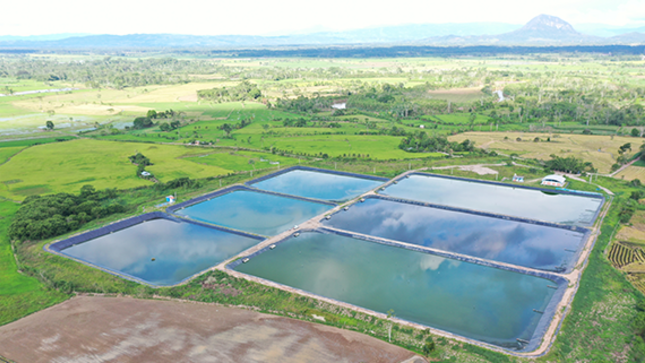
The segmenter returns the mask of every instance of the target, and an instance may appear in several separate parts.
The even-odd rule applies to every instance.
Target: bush
[[[554,171],[559,171],[571,173],[578,174],[584,171],[588,171],[592,172],[595,171],[591,162],[585,162],[572,156],[566,158],[554,155],[551,155],[551,160],[547,161],[545,165],[547,169]]]
[[[97,192],[92,185],[86,185],[81,188],[79,195],[64,193],[42,196],[33,196],[26,198],[22,204],[9,228],[9,237],[18,240],[39,240],[63,234],[76,229],[89,221],[113,214],[125,212],[128,206],[115,203],[117,193],[115,189],[108,189]]]

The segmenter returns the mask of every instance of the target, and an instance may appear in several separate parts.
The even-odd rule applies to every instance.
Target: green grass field
[[[355,156],[359,154],[363,157],[379,160],[404,159],[410,159],[426,157],[444,157],[444,154],[434,153],[424,153],[418,154],[412,153],[408,153],[398,148],[401,137],[385,136],[366,136],[344,135],[320,135],[316,136],[287,137],[270,139],[258,146],[267,147],[274,147],[280,150],[292,151],[296,153],[305,153],[311,155],[327,154],[331,157]]]
[[[0,165],[4,163],[21,150],[25,147],[15,146],[14,147],[10,147],[0,148]]]
[[[7,163],[0,165],[0,196],[16,200],[21,200],[30,195],[55,192],[77,192],[84,184],[91,184],[98,188],[114,188],[123,189],[150,184],[151,182],[136,177],[136,166],[130,163],[128,156],[141,152],[153,161],[153,165],[146,168],[160,180],[164,182],[181,177],[202,178],[227,174],[234,171],[211,165],[201,165],[181,158],[190,155],[203,154],[203,150],[181,146],[115,142],[83,139],[65,142],[34,146],[23,151]]]
[[[66,299],[67,295],[57,291],[47,289],[35,278],[18,273],[16,263],[11,248],[7,234],[7,230],[11,222],[12,217],[20,206],[14,202],[0,200],[0,314],[0,326],[29,314],[43,309]]]
[[[70,140],[74,138],[66,135],[65,137],[55,138],[48,137],[42,138],[32,138],[28,139],[16,140],[4,141],[0,142],[0,148],[15,147],[24,147],[28,146],[45,144],[57,142],[61,140]]]
[[[183,158],[187,160],[200,164],[215,166],[229,170],[240,171],[247,171],[290,166],[298,164],[298,159],[276,155],[245,151],[237,152],[219,152]],[[277,162],[280,164],[270,164]]]

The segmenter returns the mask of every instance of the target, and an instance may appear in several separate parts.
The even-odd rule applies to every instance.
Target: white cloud
[[[6,2],[3,6],[3,16],[11,21],[0,23],[0,35],[25,35],[63,33],[127,34],[132,33],[170,33],[212,35],[221,34],[262,34],[309,29],[316,27],[339,30],[385,25],[414,23],[479,22],[488,21],[521,24],[542,13],[558,16],[572,23],[601,23],[621,25],[642,21],[645,16],[645,7],[640,0],[544,0],[537,2],[520,2],[516,0],[498,0],[492,3],[475,0],[432,1],[400,0],[396,2],[359,0],[350,1],[330,0],[323,2],[307,2],[291,0],[260,1],[256,0],[238,1],[186,0],[181,2],[164,0],[116,0],[100,3],[83,0],[33,0]]]

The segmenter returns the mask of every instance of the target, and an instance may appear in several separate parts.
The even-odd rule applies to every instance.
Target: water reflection
[[[475,210],[484,211],[519,217],[573,225],[591,225],[596,214],[602,203],[602,199],[565,194],[552,194],[530,189],[518,188],[420,175],[414,175],[388,187],[382,194],[395,197]]]
[[[573,255],[583,242],[584,234],[563,229],[518,222],[501,219],[377,199],[368,199],[363,203],[359,203],[323,222],[332,227],[439,249],[487,259],[547,270],[557,270],[573,262]]]
[[[393,309],[397,317],[495,344],[515,347],[517,337],[529,341],[541,316],[532,309],[543,311],[553,295],[554,290],[546,286],[556,284],[549,280],[474,264],[447,259],[423,253],[354,239],[331,234],[305,233],[299,237],[290,239],[278,245],[276,249],[265,252],[238,266],[236,270],[310,292],[384,313]]]
[[[157,285],[171,285],[219,263],[258,243],[258,240],[189,223],[179,223],[163,219],[158,219],[142,223],[65,249],[63,253],[95,264],[125,273]]]
[[[318,215],[333,207],[325,204],[305,201],[252,191],[242,190],[237,190],[178,211],[175,214],[186,216],[196,220],[267,236],[279,234]]]
[[[269,179],[253,184],[254,187],[264,190],[323,200],[344,201],[358,196],[374,188],[384,182],[327,173],[302,170],[294,170]]]

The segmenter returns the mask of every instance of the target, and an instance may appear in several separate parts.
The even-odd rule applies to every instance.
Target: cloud
[[[430,23],[498,22],[521,24],[542,13],[558,16],[572,23],[600,23],[623,25],[642,21],[645,17],[645,7],[640,0],[543,0],[539,2],[522,2],[520,6],[516,0],[498,0],[493,4],[476,0],[455,0],[447,2],[400,0],[394,5],[388,1],[357,0],[353,1],[329,0],[325,2],[306,2],[291,0],[260,1],[252,0],[242,2],[224,1],[186,0],[180,3],[163,0],[141,0],[137,1],[113,0],[107,6],[97,7],[93,2],[74,0],[35,0],[3,3],[3,14],[11,14],[12,23],[0,22],[0,34],[21,35],[64,33],[126,34],[137,33],[168,33],[206,35],[231,34],[262,34],[309,29],[315,26],[339,30],[398,24]]]

